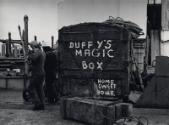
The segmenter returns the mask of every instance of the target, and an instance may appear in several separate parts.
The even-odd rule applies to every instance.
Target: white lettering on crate
[[[115,96],[115,92],[116,88],[117,88],[115,83],[114,80],[106,79],[98,79],[96,83],[97,83],[97,94],[101,96]]]
[[[86,59],[87,57],[100,58],[114,58],[114,50],[112,48],[112,42],[114,41],[110,40],[101,40],[99,41],[94,41],[96,42],[90,41],[73,41],[69,42],[69,49],[72,49],[74,54],[74,56],[79,57],[84,57]],[[99,61],[92,61],[90,62],[86,60],[82,60],[81,64],[83,69],[86,70],[86,69],[93,70],[95,69],[99,70],[103,70],[103,62]]]

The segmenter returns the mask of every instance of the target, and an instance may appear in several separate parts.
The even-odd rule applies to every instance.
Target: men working
[[[30,91],[31,96],[33,99],[34,106],[33,110],[43,110],[45,109],[44,100],[45,99],[43,89],[43,85],[45,77],[44,65],[45,61],[45,56],[46,58],[45,54],[42,49],[40,43],[39,45],[37,41],[34,41],[30,43],[31,48],[33,49],[31,53],[30,53],[28,58],[31,62],[30,68],[29,69],[31,73],[30,83],[28,88]]]

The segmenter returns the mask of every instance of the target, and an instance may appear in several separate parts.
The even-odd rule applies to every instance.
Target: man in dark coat
[[[58,70],[58,57],[57,52],[52,49],[53,48],[47,47],[49,48],[45,48],[46,55],[45,68],[46,75],[45,78],[45,94],[49,103],[56,103],[58,100],[59,92],[59,88],[58,84],[59,85],[57,80]]]
[[[44,66],[46,56],[41,47],[40,44],[39,44],[35,41],[34,41],[30,43],[31,47],[33,50],[33,51],[30,55],[29,53],[29,57],[28,57],[31,62],[30,68],[31,74],[30,82],[28,90],[29,88],[31,95],[33,98],[34,107],[33,110],[44,110],[45,108],[44,100],[45,98],[44,99],[43,85],[45,77],[45,73]]]

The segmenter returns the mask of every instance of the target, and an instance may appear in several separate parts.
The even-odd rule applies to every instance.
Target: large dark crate
[[[60,67],[60,76],[59,74],[60,81],[63,86],[63,94],[67,95],[82,96],[80,95],[87,96],[94,96],[106,98],[111,96],[112,98],[117,97],[119,98],[127,96],[129,93],[129,88],[130,72],[129,74],[130,67],[131,45],[131,34],[124,28],[103,23],[83,23],[75,25],[64,27],[59,30],[59,38],[60,58],[61,62]]]

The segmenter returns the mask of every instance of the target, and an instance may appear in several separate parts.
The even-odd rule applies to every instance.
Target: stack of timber
[[[24,64],[24,59],[22,58],[5,58],[1,57],[0,60],[0,71],[4,70],[5,69],[6,71],[6,68],[14,69],[15,68],[23,68]]]
[[[127,103],[122,103],[120,100],[116,101],[110,101],[96,100],[88,98],[80,97],[74,97],[70,98],[62,98],[61,101],[61,114],[64,119],[70,119],[78,121],[89,124],[98,125],[112,125],[116,121],[120,119],[125,118],[130,116],[132,111],[132,105]]]
[[[26,79],[24,72],[24,65],[25,63],[23,58],[6,57],[0,57],[0,88],[13,89],[23,89],[24,85],[25,77]]]

